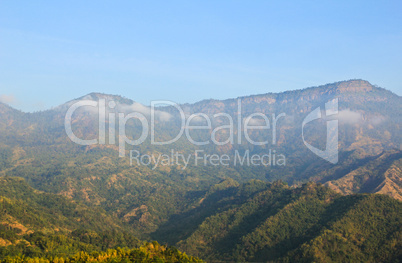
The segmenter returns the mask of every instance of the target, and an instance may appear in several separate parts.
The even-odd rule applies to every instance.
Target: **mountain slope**
[[[339,192],[344,194],[361,193],[378,193],[385,194],[402,201],[402,151],[390,151],[371,158],[365,163],[350,170],[346,174],[339,178],[328,181],[328,177],[324,179],[327,180],[326,185]]]
[[[61,195],[72,201],[79,202],[92,209],[100,209],[123,224],[128,224],[145,239],[151,233],[161,229],[172,215],[186,215],[194,207],[198,207],[199,198],[220,181],[230,179],[240,183],[255,179],[270,181],[282,180],[292,186],[299,186],[308,181],[322,182],[345,194],[368,192],[388,194],[398,199],[401,193],[400,161],[397,152],[401,150],[402,97],[362,80],[349,80],[300,90],[241,97],[241,112],[238,111],[238,99],[202,101],[194,104],[181,105],[186,116],[192,113],[203,113],[210,116],[216,113],[226,113],[233,118],[236,126],[239,112],[243,118],[253,113],[264,113],[272,121],[272,114],[287,114],[278,123],[276,144],[271,143],[273,135],[271,130],[251,132],[250,137],[257,141],[269,139],[269,144],[261,146],[248,143],[243,134],[242,143],[235,142],[222,145],[209,144],[204,146],[194,145],[184,137],[173,144],[160,146],[151,144],[150,133],[142,144],[135,146],[126,145],[126,158],[118,158],[119,145],[116,137],[116,144],[109,144],[108,129],[111,120],[106,119],[106,144],[80,145],[73,143],[67,135],[64,125],[66,111],[71,104],[76,101],[105,99],[107,103],[113,100],[116,104],[114,108],[106,111],[115,115],[120,111],[126,115],[132,111],[143,114],[149,121],[149,108],[122,97],[97,93],[92,93],[67,103],[55,109],[34,113],[21,113],[1,103],[0,108],[0,176],[22,177],[35,189],[56,195]],[[286,156],[286,166],[231,165],[227,166],[195,165],[193,158],[184,170],[184,164],[160,165],[154,169],[152,165],[130,164],[129,153],[132,148],[142,154],[169,154],[173,151],[195,157],[195,151],[200,150],[207,154],[226,154],[233,159],[237,153],[266,154],[271,150]],[[315,155],[305,146],[302,136],[302,122],[309,113],[318,107],[325,108],[325,103],[336,98],[339,102],[339,163],[331,164]],[[72,117],[72,128],[76,135],[83,139],[93,139],[99,136],[98,114],[92,110],[82,109],[75,112]],[[177,110],[173,107],[159,107],[155,132],[156,140],[167,140],[175,136],[181,124]],[[306,141],[318,149],[325,149],[326,131],[326,118],[306,124],[304,131]],[[216,119],[211,130],[190,131],[192,138],[199,141],[210,140],[213,127],[226,124],[224,119]],[[129,138],[138,138],[142,131],[139,121],[127,121],[126,131]],[[200,218],[193,216],[192,220],[200,220],[210,216],[209,209],[198,211]],[[222,141],[227,139],[227,131],[222,130],[216,136]],[[190,232],[179,233],[186,237]],[[238,136],[236,128],[234,138]]]
[[[327,262],[335,261],[394,262],[401,256],[402,234],[401,229],[402,203],[385,196],[377,195],[359,195],[341,196],[327,188],[316,184],[306,184],[300,188],[292,189],[283,184],[267,184],[260,182],[253,182],[238,186],[231,186],[206,195],[203,199],[203,203],[187,218],[173,217],[168,233],[156,232],[155,236],[172,242],[172,233],[182,233],[184,228],[191,232],[179,236],[183,238],[175,243],[180,249],[208,260],[265,262],[270,261],[308,262],[312,261]],[[193,221],[193,225],[189,224],[193,214],[201,209],[209,212],[202,222]]]
[[[63,196],[39,192],[31,188],[23,179],[2,177],[0,181],[0,242],[2,246],[11,246],[11,250],[3,249],[0,254],[2,256],[21,252],[33,255],[40,255],[46,251],[55,255],[74,253],[81,250],[103,249],[119,245],[136,246],[140,242],[134,237],[136,234],[116,218],[107,214],[104,210],[97,208],[90,208],[80,203],[69,200]],[[92,237],[92,241],[88,240],[88,235]],[[102,238],[109,239],[106,243]]]

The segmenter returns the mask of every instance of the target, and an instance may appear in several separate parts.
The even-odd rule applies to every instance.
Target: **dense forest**
[[[2,194],[0,196],[0,240],[1,244],[0,251],[0,262],[201,262],[201,260],[187,255],[172,247],[160,245],[155,241],[151,243],[139,241],[130,229],[116,218],[112,218],[100,209],[95,210],[61,196],[36,191],[26,184],[24,180],[16,178],[1,178],[0,190]]]
[[[324,186],[310,183],[294,189],[281,182],[271,184],[260,181],[252,181],[237,186],[233,181],[224,181],[211,189],[204,198],[201,205],[188,213],[172,218],[161,230],[156,232],[154,237],[175,244],[181,249],[207,260],[260,262],[264,261],[299,262],[349,262],[397,262],[401,257],[402,234],[401,230],[402,203],[386,196],[365,194],[342,196]]]
[[[389,197],[377,194],[357,194],[343,196],[320,184],[309,183],[295,189],[280,181],[271,183],[255,180],[240,184],[232,179],[225,180],[211,187],[199,200],[200,205],[184,213],[173,216],[148,238],[161,241],[163,246],[155,242],[144,244],[136,238],[136,234],[127,227],[127,223],[109,216],[103,210],[95,210],[61,196],[35,191],[20,178],[5,178],[1,180],[2,194],[0,204],[1,211],[0,256],[7,262],[36,262],[36,257],[48,262],[83,262],[90,261],[109,262],[123,260],[130,262],[198,262],[196,258],[189,257],[168,245],[173,245],[189,254],[207,260],[260,262],[269,260],[282,262],[309,261],[329,262],[333,261],[396,262],[401,257],[402,234],[401,229],[402,203]]]

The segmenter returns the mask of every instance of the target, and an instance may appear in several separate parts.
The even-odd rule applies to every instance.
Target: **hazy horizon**
[[[125,98],[131,100],[136,103],[139,103],[146,106],[151,105],[146,103],[136,101],[135,98],[131,98],[122,94],[116,94],[108,93],[93,91],[94,92],[87,93],[75,98],[68,98],[63,102],[57,105],[49,107],[50,108],[45,108],[38,110],[25,111],[17,107],[15,107],[10,103],[6,100],[15,99],[6,95],[0,95],[0,102],[4,103],[15,109],[19,110],[26,113],[31,113],[40,111],[44,111],[51,110],[58,107],[63,105],[69,102],[83,98],[88,95],[93,94],[102,94],[108,96],[115,96]],[[308,87],[304,87],[299,89],[287,90],[275,92],[270,92],[258,94],[250,94],[242,96],[218,99],[214,98],[205,98],[198,100],[190,102],[178,102],[174,100],[170,102],[181,104],[181,105],[188,104],[195,104],[199,102],[210,100],[224,101],[227,100],[234,100],[243,98],[251,96],[258,96],[272,93],[273,94],[277,94],[285,92],[290,92],[299,90],[303,90],[313,88],[324,86],[329,84],[333,84],[341,82],[353,81],[354,80],[363,81],[367,81],[362,79],[351,79],[347,80],[339,81],[331,83],[327,83],[320,85]],[[373,84],[368,81],[370,84],[377,87],[382,88],[377,85]],[[400,94],[392,92],[397,95],[401,96]],[[150,102],[153,100],[151,99],[148,101]],[[391,90],[385,89],[389,91]]]
[[[299,89],[351,79],[362,79],[401,95],[402,76],[399,71],[402,58],[402,19],[399,13],[401,2],[371,3],[360,1],[351,3],[344,1],[333,3],[297,2],[276,3],[261,1],[251,3],[233,2],[157,2],[150,4],[123,1],[118,4],[105,2],[74,2],[62,3],[1,1],[0,9],[0,99],[15,108],[30,112],[52,108],[69,100],[93,92],[121,95],[145,104],[154,99],[171,100],[180,103],[191,103],[211,98],[220,100],[250,95]]]

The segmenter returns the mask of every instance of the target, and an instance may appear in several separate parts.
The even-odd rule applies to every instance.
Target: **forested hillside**
[[[276,93],[269,93],[219,101],[207,100],[192,104],[179,105],[187,118],[194,113],[201,113],[212,118],[214,114],[223,113],[233,118],[235,126],[250,114],[259,113],[268,116],[284,114],[277,125],[275,144],[272,130],[254,130],[249,136],[256,141],[269,139],[268,145],[253,145],[235,128],[234,135],[241,143],[195,145],[184,136],[170,145],[153,145],[149,135],[142,144],[134,146],[125,144],[125,157],[119,157],[118,132],[113,140],[109,127],[113,121],[106,117],[105,144],[81,145],[72,142],[65,131],[65,117],[68,109],[74,102],[105,100],[105,105],[116,105],[105,112],[107,117],[111,114],[137,112],[150,119],[149,108],[124,97],[97,93],[92,93],[49,110],[31,113],[20,112],[0,102],[0,253],[1,258],[22,256],[50,258],[56,256],[71,260],[77,253],[84,252],[97,258],[96,253],[117,253],[122,258],[135,254],[144,241],[158,241],[165,252],[174,253],[170,245],[176,246],[182,251],[206,260],[251,261],[316,261],[320,262],[341,261],[396,262],[401,247],[402,153],[402,97],[362,80],[350,80],[299,90]],[[339,161],[334,164],[318,157],[307,148],[305,142],[321,150],[326,148],[327,119],[323,118],[302,126],[304,118],[316,108],[325,109],[325,103],[338,98]],[[284,165],[224,165],[198,164],[193,160],[198,155],[225,154],[232,160],[243,154],[258,155],[272,153],[285,156]],[[176,136],[181,127],[180,114],[173,106],[159,106],[157,110],[155,136],[157,141],[166,141]],[[74,134],[83,139],[99,139],[99,114],[88,108],[82,108],[72,115],[71,123]],[[149,156],[179,153],[190,157],[189,163],[143,164],[130,161],[130,149]],[[212,129],[229,123],[222,118],[216,118],[209,130],[190,130],[189,134],[195,141],[207,141],[211,139]],[[126,123],[127,136],[134,139],[139,137],[142,131],[140,120],[131,120]],[[222,129],[215,136],[221,141],[227,140],[229,132]],[[127,247],[132,250],[105,252],[118,247]]]
[[[402,203],[386,196],[363,194],[342,196],[323,186],[312,183],[306,184],[299,188],[291,188],[280,182],[272,184],[255,181],[236,186],[231,181],[224,181],[217,185],[201,199],[201,205],[185,214],[172,217],[165,226],[155,233],[154,237],[176,245],[183,250],[207,260],[262,262],[271,261],[292,262],[397,262],[401,258],[402,238],[401,225]]]
[[[118,219],[106,213],[103,209],[96,207],[91,208],[81,203],[67,199],[63,196],[41,192],[33,189],[23,179],[4,177],[0,179],[0,240],[1,244],[0,251],[0,256],[23,254],[29,256],[40,256],[44,254],[52,256],[70,255],[80,251],[88,251],[112,248],[116,246],[123,246],[134,247],[140,244],[134,231]]]

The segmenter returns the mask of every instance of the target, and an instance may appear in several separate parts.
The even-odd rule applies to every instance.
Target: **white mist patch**
[[[338,112],[338,116],[337,117],[340,123],[345,124],[355,124],[359,123],[362,119],[362,114],[358,112],[353,111],[349,109],[345,109]]]
[[[375,126],[380,124],[387,119],[385,118],[387,117],[385,117],[381,115],[377,116],[371,116],[369,119],[369,123]]]
[[[266,121],[262,119],[251,118],[248,120],[248,124],[251,126],[259,126],[266,125]]]
[[[187,120],[191,120],[189,122],[189,124],[195,125],[198,124],[202,124],[206,123],[209,117],[205,114],[195,114],[189,115],[191,114],[185,114]]]
[[[146,106],[140,103],[136,102],[132,104],[127,104],[116,102],[113,100],[106,100],[106,106],[105,111],[99,111],[99,107],[85,106],[79,108],[76,112],[85,112],[95,116],[100,116],[101,118],[105,117],[110,113],[122,113],[126,114],[135,113],[139,113],[143,115],[147,118],[151,116],[151,107]],[[170,113],[158,110],[154,110],[153,114],[154,114],[155,118],[163,122],[169,121],[173,117]],[[94,99],[89,95],[87,95],[82,98],[78,100],[73,100],[65,104],[67,108],[78,102],[89,101],[98,101]],[[111,104],[114,107],[110,107]]]
[[[7,104],[11,104],[16,102],[16,99],[14,95],[10,95],[2,94],[0,96],[0,102]]]
[[[116,108],[118,112],[123,113],[131,113],[135,112],[140,113],[147,117],[151,116],[151,107],[146,106],[140,103],[134,102],[134,103],[130,105],[126,104],[118,104]],[[155,117],[159,119],[161,121],[166,122],[170,120],[172,116],[172,115],[166,112],[157,110],[154,110]]]

